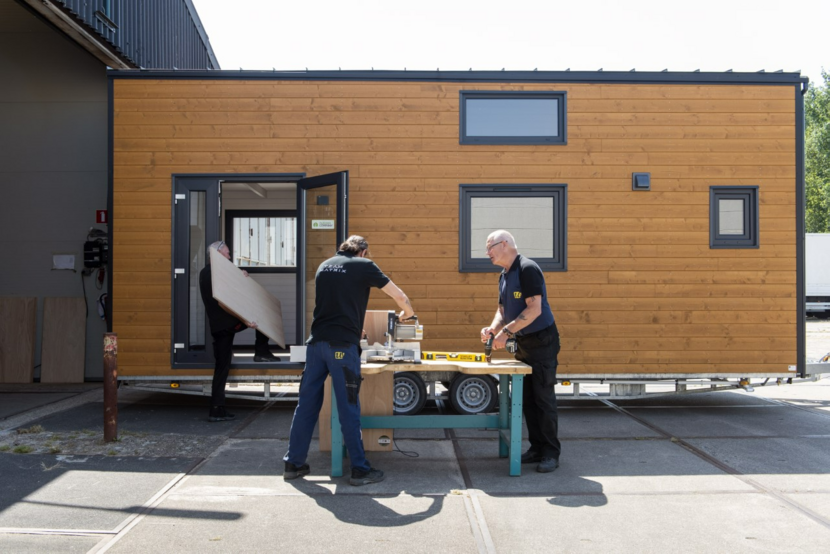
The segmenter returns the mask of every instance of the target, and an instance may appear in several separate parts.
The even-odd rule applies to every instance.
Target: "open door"
[[[297,184],[298,244],[298,297],[301,301],[302,308],[298,310],[298,342],[303,343],[309,335],[315,303],[315,276],[320,263],[336,254],[337,248],[347,238],[348,190],[348,171],[339,172],[300,180]]]
[[[226,239],[222,234],[222,183],[269,183],[296,184],[297,263],[296,268],[296,343],[303,344],[310,330],[315,300],[314,278],[319,264],[333,255],[347,236],[347,219],[348,171],[307,178],[294,174],[247,175],[243,174],[182,175],[174,177],[172,221],[172,348],[172,367],[178,369],[212,368],[214,364],[211,335],[199,289],[199,274],[206,262],[207,248],[213,242]],[[243,357],[234,360],[231,367],[261,367]],[[229,188],[227,203],[232,203],[233,191]],[[294,322],[284,321],[286,328]]]

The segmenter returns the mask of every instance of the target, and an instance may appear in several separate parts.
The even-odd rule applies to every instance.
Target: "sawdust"
[[[190,457],[201,458],[206,457],[218,447],[227,437],[222,436],[198,436],[174,434],[154,434],[121,430],[116,442],[105,442],[101,431],[85,429],[71,432],[50,432],[38,425],[30,428],[0,434],[0,452],[16,453],[22,455],[29,454],[131,456],[156,457]]]

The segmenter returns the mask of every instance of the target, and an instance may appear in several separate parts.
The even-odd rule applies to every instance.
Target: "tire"
[[[498,403],[498,388],[494,379],[488,375],[468,375],[460,374],[451,382],[450,393],[450,402],[457,413],[464,415],[473,415],[493,412]]]
[[[393,401],[395,415],[414,415],[420,412],[425,404],[427,395],[425,383],[418,374],[410,372],[395,373],[394,380]]]

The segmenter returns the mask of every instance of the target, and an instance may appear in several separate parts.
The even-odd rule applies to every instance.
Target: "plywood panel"
[[[0,302],[0,383],[32,383],[34,375],[36,317],[37,299],[32,297],[1,297]]]
[[[383,374],[364,374],[359,395],[362,415],[393,415],[393,398],[394,376],[391,372]],[[330,397],[331,381],[330,377],[326,379],[324,400],[318,423],[320,451],[331,451],[331,404]],[[367,429],[362,431],[365,451],[392,451],[393,429]],[[378,439],[383,436],[388,437],[391,442],[386,445],[378,444]]]
[[[79,383],[84,381],[84,373],[86,334],[86,303],[83,297],[62,297],[58,298],[45,298],[43,310],[43,331],[41,361],[41,383]]]
[[[258,330],[276,342],[281,348],[285,348],[285,341],[280,301],[253,279],[245,276],[235,265],[215,250],[211,249],[210,253],[211,273],[213,288],[213,297],[229,312],[235,315],[247,324],[256,322]]]

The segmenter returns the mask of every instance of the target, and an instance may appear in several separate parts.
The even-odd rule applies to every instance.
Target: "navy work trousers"
[[[560,350],[560,341],[557,326],[553,326],[528,336],[521,336],[517,338],[518,349],[516,359],[531,366],[533,374],[525,377],[525,385],[523,391],[523,410],[528,431],[530,450],[539,453],[542,457],[560,459],[561,446],[558,436],[558,415],[556,397],[554,387],[556,383],[556,374],[558,363],[557,357]]]
[[[306,350],[306,362],[300,385],[298,404],[294,414],[290,432],[289,449],[283,459],[298,467],[305,464],[314,428],[317,422],[324,398],[324,389],[326,377],[331,375],[342,432],[352,468],[367,471],[372,468],[365,457],[360,420],[359,390],[362,379],[360,372],[360,359],[357,345],[347,343],[321,342],[309,344]]]

